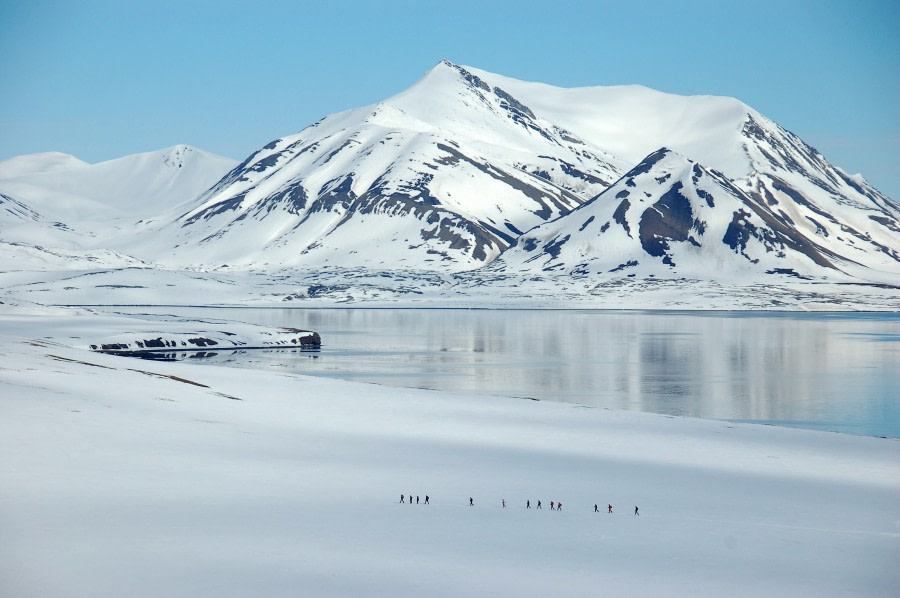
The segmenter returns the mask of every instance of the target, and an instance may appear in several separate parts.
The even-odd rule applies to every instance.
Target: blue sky
[[[41,151],[63,151],[91,163],[183,143],[240,160],[273,139],[299,130],[328,113],[377,102],[410,86],[442,58],[513,77],[563,86],[640,84],[671,93],[728,95],[739,98],[797,134],[850,173],[860,172],[894,200],[900,200],[900,35],[900,3],[894,0],[666,1],[617,2],[448,0],[437,2],[396,0],[263,2],[203,1],[0,0],[0,159]]]

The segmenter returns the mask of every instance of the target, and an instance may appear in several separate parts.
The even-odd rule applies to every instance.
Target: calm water
[[[554,400],[593,406],[716,419],[759,422],[878,436],[900,437],[900,314],[812,314],[724,312],[660,312],[374,309],[133,308],[131,312],[233,320],[314,330],[322,334],[323,346],[319,353],[282,351],[221,354],[208,363],[272,369],[397,386]]]

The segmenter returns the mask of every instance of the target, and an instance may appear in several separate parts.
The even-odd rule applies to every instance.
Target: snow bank
[[[583,408],[564,404],[405,390],[308,377],[178,363],[149,362],[87,352],[66,345],[83,343],[83,331],[114,324],[82,311],[64,317],[5,315],[0,336],[0,514],[0,586],[7,595],[75,596],[248,595],[286,596],[635,595],[890,595],[900,584],[900,444],[891,440]],[[431,505],[399,504],[400,495],[430,496]],[[64,345],[45,339],[62,331],[75,339]],[[545,508],[525,510],[525,501],[541,499]],[[613,514],[593,512],[593,504],[614,506]],[[550,500],[564,502],[562,513],[548,510]]]

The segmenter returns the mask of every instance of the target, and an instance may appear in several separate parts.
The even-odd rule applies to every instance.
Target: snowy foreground
[[[405,390],[301,376],[180,363],[159,363],[85,352],[86,331],[118,326],[90,313],[52,310],[33,316],[13,310],[0,315],[0,592],[5,596],[724,596],[890,596],[900,585],[900,444],[894,440],[584,408],[558,403]],[[399,504],[400,494],[430,495],[431,505]],[[525,510],[525,500],[543,501],[543,510]],[[563,512],[549,511],[549,501],[563,501]]]

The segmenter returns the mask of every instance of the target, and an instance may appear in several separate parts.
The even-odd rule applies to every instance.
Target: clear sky
[[[585,1],[397,0],[233,1],[149,0],[0,0],[0,158],[43,151],[63,151],[91,163],[183,143],[240,160],[272,139],[298,131],[326,114],[377,102],[410,86],[443,58],[507,76],[561,86],[640,84],[671,93],[728,95],[739,98],[812,144],[834,163],[852,173],[860,172],[897,202],[900,195],[900,0],[697,0]]]

